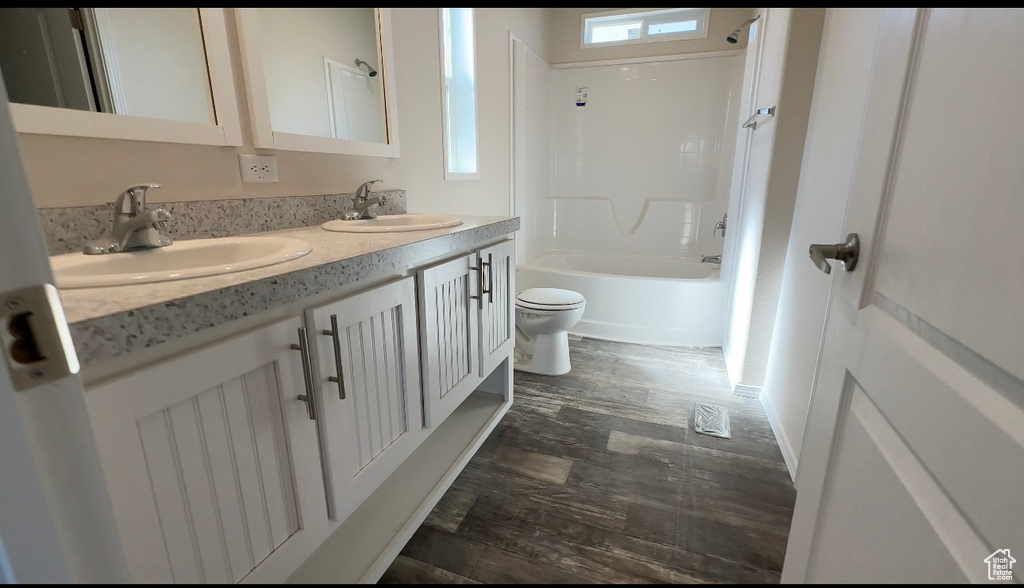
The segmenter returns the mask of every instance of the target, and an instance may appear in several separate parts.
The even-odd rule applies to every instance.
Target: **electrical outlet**
[[[278,182],[278,174],[276,160],[276,156],[272,155],[258,155],[240,154],[239,159],[240,169],[243,183]]]

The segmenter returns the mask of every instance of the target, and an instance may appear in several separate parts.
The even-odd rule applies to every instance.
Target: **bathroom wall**
[[[779,443],[792,472],[796,472],[824,329],[833,277],[823,273],[808,260],[807,248],[810,243],[829,243],[841,241],[845,236],[842,231],[856,154],[856,142],[836,141],[836,137],[856,137],[860,132],[861,117],[847,114],[864,112],[882,8],[827,9],[802,166],[794,212],[762,396],[762,400],[775,416]]]
[[[713,227],[726,211],[738,112],[738,100],[743,74],[743,56],[734,55],[586,67],[556,68],[550,72],[551,87],[549,101],[553,169],[550,193],[539,202],[543,249],[674,257],[721,253],[723,238],[712,236]],[[576,104],[578,88],[587,88],[586,105]]]
[[[746,48],[746,36],[741,34],[738,44],[727,43],[726,37],[744,21],[754,16],[752,8],[712,8],[709,20],[709,33],[707,38],[676,41],[667,41],[627,46],[597,47],[580,48],[582,24],[582,14],[618,10],[614,8],[556,8],[552,10],[552,37],[549,63],[556,64],[614,59],[683,54]]]
[[[364,180],[383,178],[380,189],[405,188],[411,212],[452,212],[462,214],[508,215],[510,208],[510,106],[509,33],[514,32],[542,56],[548,56],[548,8],[477,8],[476,13],[480,176],[475,180],[444,181],[441,130],[440,52],[437,8],[392,8],[401,157],[395,159],[263,150],[259,151],[276,154],[280,179],[278,183],[242,184],[236,155],[253,152],[244,97],[240,105],[245,147],[219,147],[37,135],[19,135],[19,144],[33,196],[38,207],[95,205],[109,202],[128,185],[152,181],[163,186],[152,192],[151,203],[352,192]],[[237,92],[244,96],[232,9],[226,9]]]
[[[761,72],[757,75],[754,108],[777,106],[776,116],[762,120],[750,134],[749,152],[743,165],[743,182],[731,199],[729,230],[733,232],[733,244],[724,254],[734,257],[723,271],[733,275],[723,348],[731,384],[749,390],[761,390],[764,380],[793,214],[824,17],[824,9],[765,8],[761,30],[764,37]]]

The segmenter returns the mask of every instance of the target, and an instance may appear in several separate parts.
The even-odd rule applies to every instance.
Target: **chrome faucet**
[[[721,229],[723,238],[724,238],[726,234],[726,230],[727,214],[725,214],[722,220],[717,223],[716,224],[713,231],[713,236],[717,235],[717,231]]]
[[[356,192],[352,210],[345,212],[342,218],[345,220],[366,220],[376,218],[376,214],[369,210],[371,206],[376,205],[383,206],[387,202],[387,197],[383,195],[375,195],[371,196],[371,190],[372,184],[383,181],[379,179],[366,182],[359,186]]]
[[[171,213],[159,208],[150,211],[146,207],[146,191],[151,188],[159,188],[159,184],[140,184],[129,188],[120,194],[114,203],[110,204],[113,211],[113,223],[111,233],[103,238],[92,241],[85,245],[83,252],[90,255],[105,254],[129,251],[139,249],[151,249],[172,245],[172,239],[163,232]]]
[[[721,264],[722,260],[722,256],[720,255],[706,256],[708,255],[701,255],[700,262],[703,263],[717,264]]]

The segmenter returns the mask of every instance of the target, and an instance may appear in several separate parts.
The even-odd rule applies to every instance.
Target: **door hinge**
[[[84,29],[80,9],[76,8],[67,8],[71,27],[82,32]]]
[[[52,284],[40,284],[0,294],[0,343],[3,347],[3,353],[8,365],[15,390],[24,390],[79,372],[79,364],[57,290]]]

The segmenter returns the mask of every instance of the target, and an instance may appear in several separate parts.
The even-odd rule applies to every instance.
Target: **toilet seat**
[[[569,290],[556,288],[531,288],[517,294],[515,304],[517,308],[542,311],[568,311],[582,308],[586,303],[585,298],[577,292]]]

